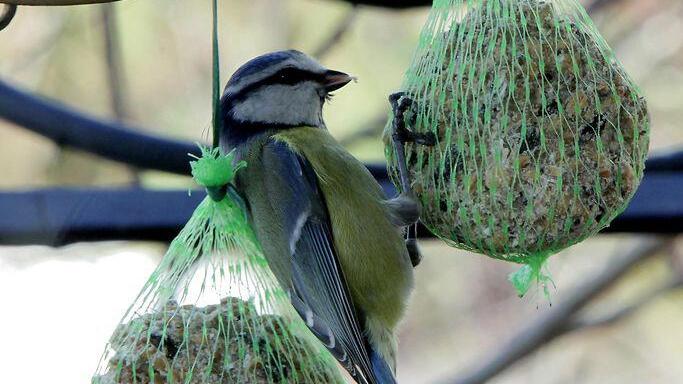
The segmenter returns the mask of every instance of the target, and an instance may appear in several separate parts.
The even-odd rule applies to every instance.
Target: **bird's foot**
[[[403,143],[414,143],[426,146],[434,146],[436,143],[436,137],[432,132],[418,133],[411,130],[407,126],[415,126],[415,114],[406,115],[412,108],[415,103],[405,92],[401,91],[392,94],[388,97],[391,104],[394,116],[393,138]]]
[[[385,204],[388,208],[391,220],[395,226],[403,228],[414,224],[419,220],[421,212],[421,207],[418,201],[412,194],[403,192],[398,196],[389,200],[387,200]]]

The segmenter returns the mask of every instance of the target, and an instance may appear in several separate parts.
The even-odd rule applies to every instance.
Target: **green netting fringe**
[[[645,101],[577,0],[435,0],[412,63],[406,74],[402,89],[413,101],[412,108],[404,115],[408,128],[420,133],[433,132],[438,142],[432,147],[407,143],[406,158],[413,189],[423,204],[423,222],[438,236],[454,246],[486,254],[492,257],[529,265],[511,278],[523,294],[531,280],[548,281],[537,261],[597,233],[625,208],[642,178],[649,138],[649,118]],[[390,123],[385,134],[386,152],[393,180],[398,184],[398,172],[389,133]]]
[[[227,193],[223,199],[205,198],[176,238],[111,337],[92,382],[96,384],[133,383],[343,383],[335,360],[311,334],[291,307],[288,297],[278,285],[269,268],[237,197]],[[245,166],[243,162],[235,163],[232,154],[222,156],[217,149],[211,150],[202,148],[203,156],[192,163],[193,174],[197,182],[207,188],[223,186],[232,181],[236,171]]]

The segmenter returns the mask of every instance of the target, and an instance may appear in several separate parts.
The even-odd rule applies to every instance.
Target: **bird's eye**
[[[277,82],[285,84],[295,84],[299,82],[307,80],[309,76],[306,72],[295,68],[285,68],[274,75],[272,79],[273,79]]]

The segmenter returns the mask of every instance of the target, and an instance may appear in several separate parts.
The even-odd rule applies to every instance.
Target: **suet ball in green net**
[[[167,252],[112,335],[93,380],[92,384],[167,383],[315,384],[320,383],[343,383],[337,362],[312,334],[292,307],[286,294],[278,284],[269,267],[238,196],[226,194],[220,199],[205,197],[178,236],[172,241]],[[222,155],[219,151],[202,148],[203,157],[192,162],[193,174],[199,183],[207,188],[221,186],[231,181],[238,170],[246,165],[235,161],[233,154]]]
[[[412,101],[412,108],[403,116],[409,128],[418,133],[433,132],[437,142],[432,147],[411,143],[406,144],[406,159],[413,190],[423,204],[422,221],[438,236],[455,246],[518,263],[542,262],[550,255],[598,232],[626,207],[642,178],[649,140],[649,116],[644,98],[576,0],[436,0],[402,89]],[[398,182],[398,173],[393,146],[386,143],[391,176]],[[531,278],[542,277],[539,266]],[[520,284],[517,289],[525,292],[529,285]]]

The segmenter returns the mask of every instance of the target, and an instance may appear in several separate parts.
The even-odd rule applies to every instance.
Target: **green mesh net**
[[[92,382],[96,384],[132,383],[343,383],[338,366],[332,357],[313,336],[291,306],[287,295],[278,285],[269,268],[243,210],[239,198],[229,193],[218,202],[208,197],[198,206],[190,220],[171,244],[167,252],[112,335]],[[232,155],[221,155],[217,150],[203,149],[203,157],[192,163],[194,178],[205,187],[214,187],[231,181],[233,174],[245,164],[234,165]]]
[[[576,0],[435,0],[413,61],[407,72],[402,89],[413,104],[403,116],[409,129],[419,133],[432,132],[436,137],[436,146],[406,144],[406,160],[413,189],[423,205],[422,221],[436,235],[457,247],[475,251],[495,258],[526,264],[511,280],[522,295],[534,280],[545,282],[542,266],[548,256],[598,232],[626,207],[642,177],[648,147],[649,119],[646,104],[637,87],[622,68],[582,7]],[[398,171],[393,145],[386,145],[391,176],[398,183]]]

